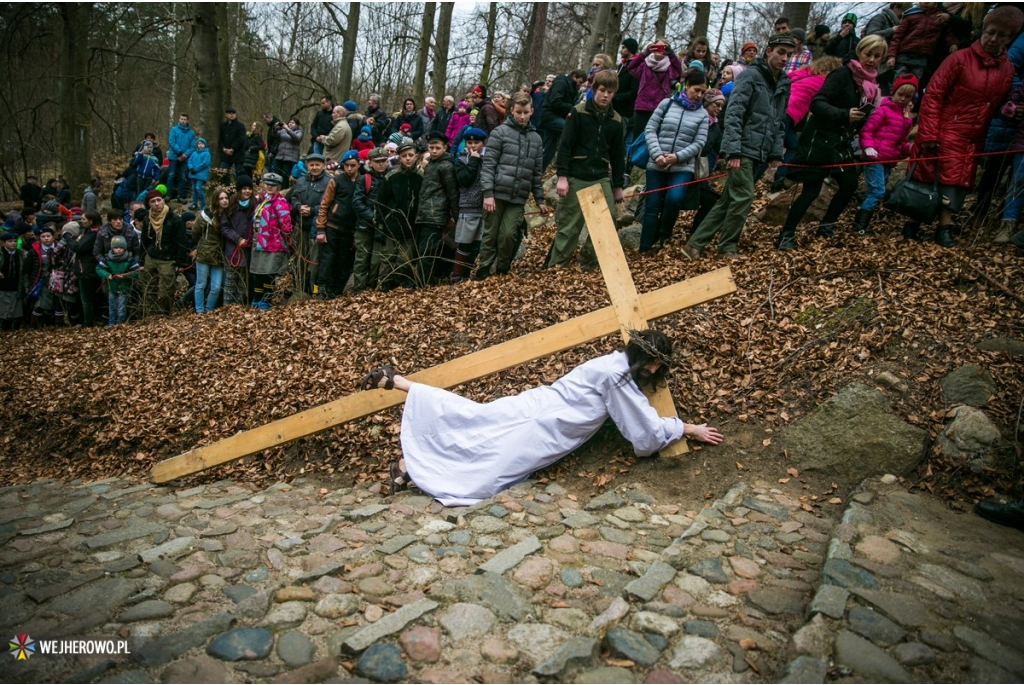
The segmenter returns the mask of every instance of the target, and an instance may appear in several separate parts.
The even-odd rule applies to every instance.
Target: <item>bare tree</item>
[[[193,32],[198,80],[197,87],[200,98],[200,129],[210,135],[219,124],[220,117],[226,106],[224,86],[222,82],[223,71],[220,63],[219,36],[221,29],[217,21],[217,3],[194,3]]]
[[[436,6],[436,2],[426,2],[424,5],[422,23],[417,54],[416,69],[412,86],[413,98],[418,103],[422,103],[424,96],[424,84],[426,79],[427,65],[433,29]]]
[[[344,36],[343,50],[341,60],[338,91],[336,95],[340,98],[348,98],[352,87],[352,79],[356,53],[360,14],[360,2],[350,2]]]
[[[605,43],[608,20],[610,12],[611,3],[606,2],[598,4],[596,17],[592,24],[593,28],[591,32],[584,59],[590,60],[593,55],[598,53],[603,52]]]
[[[549,3],[545,2],[534,3],[527,34],[526,46],[528,47],[524,79],[531,81],[540,78],[542,65]]]
[[[798,27],[807,29],[810,12],[814,3],[808,2],[785,2],[782,9],[783,15],[790,20],[790,26],[794,28]]]
[[[89,183],[91,176],[92,148],[91,143],[91,115],[85,104],[91,100],[91,89],[87,38],[91,28],[93,8],[92,3],[68,3],[60,5],[61,29],[60,37],[61,75],[58,83],[60,107],[61,153],[61,165],[69,186],[76,195]]]
[[[484,85],[489,84],[492,64],[494,46],[497,23],[497,12],[498,6],[496,2],[491,2],[488,7],[488,12],[486,30],[485,50],[480,75],[479,82]]]
[[[432,91],[439,103],[445,94],[452,18],[454,7],[454,2],[442,2],[439,13],[437,30],[434,48],[433,67],[431,74]]]
[[[705,37],[708,31],[711,9],[711,4],[707,2],[696,2],[696,17],[689,35],[690,41],[698,37]]]
[[[621,26],[623,10],[623,2],[610,2],[605,32],[604,50],[615,59],[617,50],[622,41],[622,31]]]
[[[654,31],[656,38],[665,37],[669,14],[669,2],[660,2],[658,8],[658,15],[655,22]]]

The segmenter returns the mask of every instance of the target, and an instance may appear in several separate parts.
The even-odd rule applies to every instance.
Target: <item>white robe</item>
[[[402,418],[401,441],[406,468],[414,484],[447,506],[471,505],[526,479],[532,473],[551,464],[582,445],[611,417],[638,456],[647,456],[682,438],[684,423],[676,417],[661,418],[630,376],[625,352],[616,352],[585,362],[550,386],[542,386],[482,405],[442,389],[414,383],[409,391]]]

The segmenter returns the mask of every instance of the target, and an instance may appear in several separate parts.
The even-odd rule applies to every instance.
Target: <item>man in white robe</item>
[[[633,342],[625,349],[583,363],[551,385],[536,388],[482,405],[442,389],[411,382],[383,368],[369,387],[375,387],[386,378],[397,389],[408,392],[400,433],[405,466],[398,469],[421,489],[447,506],[472,505],[520,482],[578,448],[610,418],[640,457],[648,456],[686,436],[712,444],[721,443],[722,434],[707,425],[685,424],[677,417],[660,417],[637,383],[655,383],[663,377],[671,357],[671,345],[662,333],[644,330],[646,351]],[[667,355],[650,344],[660,338]]]

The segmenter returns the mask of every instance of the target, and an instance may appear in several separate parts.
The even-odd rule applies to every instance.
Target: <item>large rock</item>
[[[769,201],[756,217],[761,221],[771,226],[782,226],[791,206],[801,191],[802,185],[798,184],[784,191]],[[802,221],[806,223],[816,223],[820,222],[835,193],[835,189],[829,185],[825,183],[820,194],[805,214]]]
[[[852,483],[877,473],[905,474],[911,471],[924,456],[929,437],[927,431],[906,423],[889,413],[889,401],[882,392],[857,383],[851,383],[804,418],[782,432],[782,442],[795,466],[801,470],[822,472]]]
[[[638,253],[642,228],[640,223],[634,223],[618,231],[618,236],[622,247],[626,250]]]
[[[995,393],[995,384],[991,375],[987,370],[975,365],[966,365],[953,371],[940,380],[943,393],[948,402],[966,404],[979,407],[987,405],[989,398]]]
[[[973,469],[989,467],[998,468],[1001,460],[999,447],[1002,440],[1001,432],[982,410],[969,406],[959,406],[954,411],[954,418],[937,437],[935,443],[943,455],[968,461]]]

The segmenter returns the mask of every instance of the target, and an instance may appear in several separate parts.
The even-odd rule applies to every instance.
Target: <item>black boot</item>
[[[834,223],[823,223],[818,226],[815,233],[819,237],[830,239],[834,237]]]
[[[473,276],[473,281],[482,281],[486,279],[491,275],[491,271],[490,266],[480,266],[476,271]]]
[[[1024,530],[1024,499],[1002,505],[990,502],[980,502],[973,507],[976,514],[996,524]]]
[[[908,221],[904,223],[902,233],[903,237],[910,240],[921,242],[922,238],[920,230],[920,225],[918,222]]]
[[[935,234],[935,242],[939,245],[946,248],[955,246],[956,242],[953,233],[953,225],[949,224],[944,225],[939,225]]]
[[[1012,235],[1010,239],[1010,243],[1014,245],[1019,249],[1024,250],[1024,229]]]
[[[797,248],[795,241],[795,227],[788,227],[784,226],[778,237],[777,244],[777,251],[783,251],[796,250]]]
[[[868,234],[868,230],[874,211],[875,210],[858,209],[854,219],[852,229],[858,236],[863,237]]]

